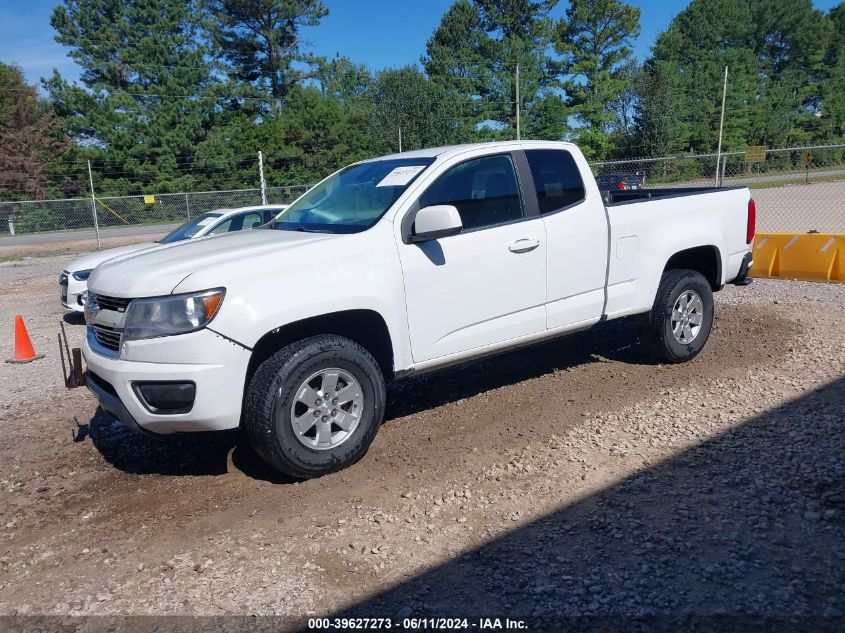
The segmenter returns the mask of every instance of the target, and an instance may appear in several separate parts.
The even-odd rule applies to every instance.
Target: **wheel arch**
[[[358,343],[368,350],[376,360],[386,380],[394,377],[394,354],[390,333],[385,319],[377,311],[366,309],[351,309],[305,318],[276,328],[264,334],[253,347],[245,379],[245,394],[253,375],[259,365],[276,352],[292,342],[315,335],[332,334],[345,337]]]
[[[681,250],[672,255],[668,260],[663,270],[664,274],[667,270],[682,269],[689,269],[701,273],[707,280],[714,292],[722,288],[722,259],[718,247],[711,245],[702,245]]]

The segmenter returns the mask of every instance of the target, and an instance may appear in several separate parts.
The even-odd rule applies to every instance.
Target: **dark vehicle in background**
[[[601,191],[608,190],[637,190],[643,188],[645,181],[645,173],[641,171],[635,172],[617,172],[598,175],[595,177],[598,186]]]

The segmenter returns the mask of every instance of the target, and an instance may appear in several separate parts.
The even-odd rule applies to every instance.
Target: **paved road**
[[[84,230],[82,231],[59,231],[34,234],[18,235],[11,237],[0,238],[0,248],[7,246],[15,246],[56,242],[62,242],[82,240],[95,240],[96,236],[94,230]],[[138,235],[153,235],[162,236],[177,226],[176,224],[168,224],[164,225],[150,225],[128,226],[104,229],[100,230],[101,237],[122,237]]]
[[[727,177],[723,180],[725,185],[741,185],[755,183],[780,182],[783,181],[799,181],[805,176],[804,172],[793,172],[764,176],[742,177]],[[838,170],[811,170],[809,175],[811,180],[819,178],[827,178],[839,176],[845,178],[845,170],[840,169]]]

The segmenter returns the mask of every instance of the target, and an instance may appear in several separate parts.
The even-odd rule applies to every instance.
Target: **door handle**
[[[539,240],[534,239],[522,238],[514,242],[509,246],[509,250],[514,253],[524,253],[529,252],[537,248],[540,244]]]

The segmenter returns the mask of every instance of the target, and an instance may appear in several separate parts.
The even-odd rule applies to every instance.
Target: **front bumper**
[[[112,414],[132,430],[161,434],[231,429],[239,426],[244,385],[250,351],[204,328],[189,334],[122,343],[119,357],[109,357],[95,351],[87,336],[83,343],[82,352],[87,368],[86,385],[97,398],[104,410]],[[152,412],[142,403],[134,386],[138,382],[193,382],[196,387],[196,395],[190,411],[183,413],[161,414]]]
[[[144,432],[144,430],[137,422],[129,411],[123,404],[112,385],[92,372],[89,371],[84,373],[85,384],[90,391],[95,395],[102,409],[116,418],[126,427],[130,430],[137,432]]]
[[[60,277],[60,300],[63,306],[71,311],[84,312],[84,304],[83,300],[87,289],[87,281],[76,281],[69,272],[64,271]]]

